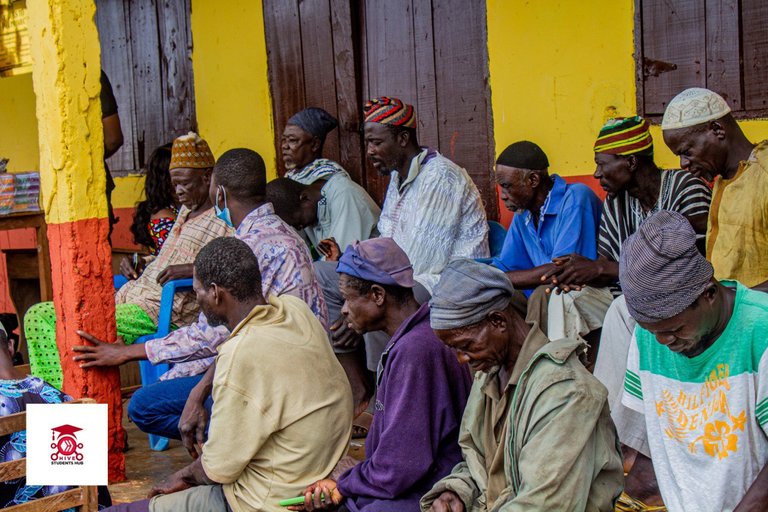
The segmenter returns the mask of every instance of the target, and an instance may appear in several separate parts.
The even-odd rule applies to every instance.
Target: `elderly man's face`
[[[171,183],[180,203],[191,210],[195,210],[208,199],[209,193],[211,170],[184,168],[178,168],[170,171]]]
[[[468,363],[473,371],[487,372],[495,366],[507,364],[508,352],[510,346],[509,331],[506,319],[501,312],[491,312],[486,319],[477,324],[457,329],[439,330],[434,330],[435,334],[442,340],[444,344],[455,351],[459,363],[463,364]]]
[[[593,175],[595,179],[599,180],[601,187],[607,192],[608,196],[612,198],[626,190],[632,178],[632,174],[630,167],[629,159],[622,156],[603,153],[595,153],[595,159],[596,169]]]
[[[638,322],[641,327],[650,332],[656,337],[657,341],[674,352],[690,357],[698,355],[711,345],[710,335],[715,329],[716,324],[720,316],[714,309],[714,296],[717,290],[711,285],[693,304],[674,317],[654,323]]]
[[[373,289],[366,293],[362,294],[351,284],[353,279],[347,275],[342,273],[339,280],[339,290],[345,302],[342,307],[341,312],[350,328],[360,334],[377,330],[383,315],[382,308],[377,304],[375,295]]]
[[[285,128],[281,140],[281,146],[282,156],[286,169],[290,170],[303,168],[310,163],[315,160],[318,155],[320,143],[318,138],[312,135],[296,125],[287,124]]]
[[[680,158],[680,167],[688,171],[695,176],[711,182],[723,171],[727,153],[722,136],[708,125],[668,130],[663,131],[664,141],[671,151]]]
[[[496,180],[501,189],[501,198],[506,208],[514,213],[519,213],[530,208],[535,195],[535,191],[530,179],[532,173],[527,170],[498,164],[496,167]]]

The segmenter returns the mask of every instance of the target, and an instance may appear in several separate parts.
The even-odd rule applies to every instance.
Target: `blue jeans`
[[[128,405],[128,415],[140,430],[146,433],[179,440],[181,438],[178,426],[183,409],[191,391],[197,383],[201,381],[204,374],[200,375],[160,381],[137,390],[132,396]],[[209,395],[204,405],[210,415],[213,401]]]

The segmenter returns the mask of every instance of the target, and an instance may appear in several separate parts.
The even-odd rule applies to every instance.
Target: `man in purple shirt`
[[[431,329],[428,303],[420,306],[413,296],[413,270],[406,254],[391,238],[374,238],[349,246],[339,261],[340,291],[345,300],[341,312],[349,326],[357,332],[385,331],[391,338],[379,362],[373,421],[366,442],[366,459],[345,472],[337,480],[325,479],[309,485],[305,492],[305,503],[291,510],[334,508],[340,504],[351,512],[419,511],[419,498],[438,480],[449,473],[462,458],[457,436],[472,381],[468,367],[459,363],[453,352],[440,342]]]

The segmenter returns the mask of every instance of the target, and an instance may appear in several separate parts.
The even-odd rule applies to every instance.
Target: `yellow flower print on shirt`
[[[737,452],[738,435],[732,433],[730,425],[724,421],[715,421],[705,425],[704,430],[704,435],[700,437],[706,453],[713,457],[716,456],[720,459],[728,458],[730,452]]]

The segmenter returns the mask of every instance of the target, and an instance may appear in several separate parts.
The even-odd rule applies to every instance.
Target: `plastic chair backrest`
[[[193,279],[179,279],[166,282],[163,286],[160,309],[158,319],[158,327],[156,333],[143,336],[137,339],[135,343],[144,343],[150,340],[164,337],[170,333],[173,308],[173,301],[175,293],[192,290]],[[147,386],[158,381],[160,376],[170,369],[170,365],[163,363],[153,365],[149,360],[140,360],[139,367],[143,386]],[[148,433],[150,448],[155,451],[162,451],[168,448],[169,439]]]
[[[493,221],[488,221],[489,232],[488,237],[491,257],[496,257],[500,255],[502,250],[507,233],[507,230],[499,222]]]

